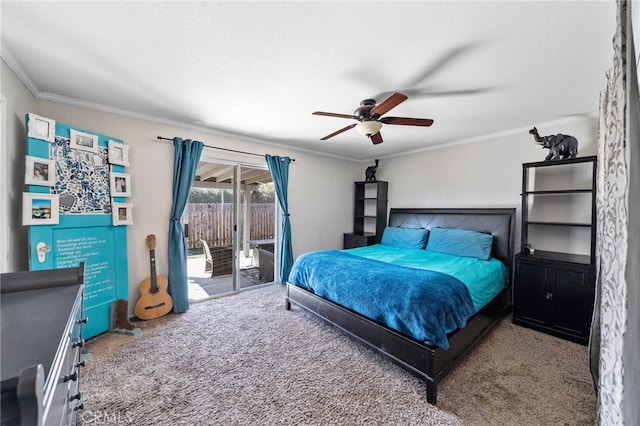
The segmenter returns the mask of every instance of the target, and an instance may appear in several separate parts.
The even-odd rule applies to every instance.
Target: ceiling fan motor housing
[[[360,102],[360,106],[354,112],[354,116],[360,121],[372,118],[372,119],[376,119],[378,117],[372,117],[370,112],[376,105],[376,101],[373,99],[366,99]]]

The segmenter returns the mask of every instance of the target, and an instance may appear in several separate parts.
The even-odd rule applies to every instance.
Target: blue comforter
[[[404,267],[350,254],[339,250],[309,252],[298,257],[290,273],[289,282],[314,293],[426,344],[448,349],[447,332],[464,327],[468,318],[476,312],[467,287],[458,279],[440,272]]]

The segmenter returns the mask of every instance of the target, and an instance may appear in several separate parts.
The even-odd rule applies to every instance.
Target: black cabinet
[[[515,282],[513,323],[541,331],[582,344],[588,344],[589,333],[594,297],[594,280],[593,269],[591,265],[561,259],[564,257],[551,252],[536,252],[536,258],[524,252],[515,256]]]
[[[343,246],[345,250],[346,249],[366,246],[370,245],[375,244],[375,240],[376,236],[374,235],[359,235],[351,233],[345,233],[344,236]]]
[[[521,251],[515,258],[513,323],[522,325],[582,344],[587,344],[593,308],[595,289],[595,237],[596,227],[595,198],[596,156],[523,164]]]
[[[352,248],[379,243],[387,221],[388,182],[384,181],[375,181],[371,182],[355,182],[353,233],[344,233],[344,248]]]

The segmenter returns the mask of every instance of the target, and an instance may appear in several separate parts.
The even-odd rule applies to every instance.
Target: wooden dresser
[[[77,412],[82,409],[80,385],[81,349],[84,344],[82,337],[82,327],[86,320],[82,314],[84,282],[84,263],[78,267],[49,270],[8,273],[0,275],[1,303],[1,421],[2,425],[76,425]]]

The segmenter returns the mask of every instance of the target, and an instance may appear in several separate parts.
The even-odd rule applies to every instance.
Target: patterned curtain
[[[596,205],[597,213],[596,300],[589,348],[592,374],[598,390],[598,401],[599,425],[620,425],[624,423],[623,412],[623,341],[627,320],[627,284],[625,279],[628,233],[628,203],[629,177],[627,159],[626,136],[626,47],[627,5],[625,1],[617,1],[617,27],[613,42],[614,51],[613,66],[607,72],[607,86],[601,94],[598,145],[598,175]]]

